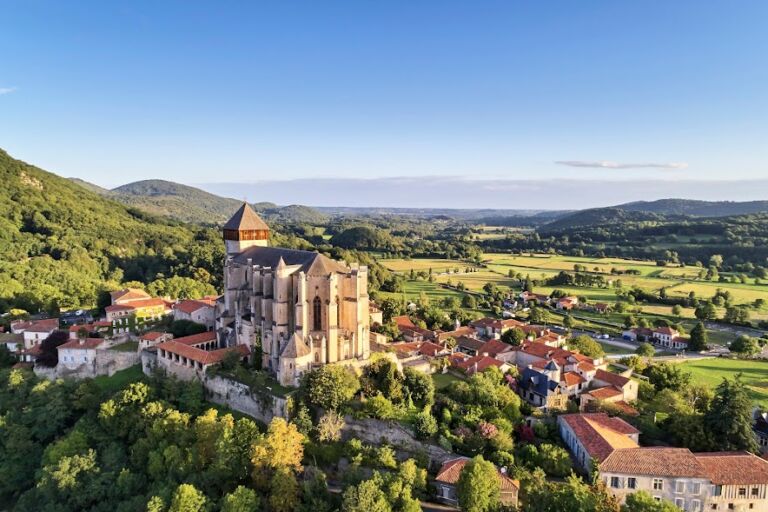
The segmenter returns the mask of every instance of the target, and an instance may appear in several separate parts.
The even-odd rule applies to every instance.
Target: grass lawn
[[[634,351],[627,348],[623,348],[612,345],[602,342],[598,341],[604,351],[608,355],[629,355],[634,353]]]
[[[119,351],[124,352],[136,352],[138,349],[138,341],[128,341],[111,347],[111,350]]]
[[[462,380],[458,377],[450,373],[440,374],[442,373],[431,374],[434,384],[436,390],[440,390],[446,387],[455,381]]]
[[[731,378],[742,372],[742,378],[749,390],[751,398],[757,403],[764,407],[768,406],[768,362],[719,358],[681,363],[684,368],[691,372],[695,381],[707,384],[713,388],[719,384],[724,377]]]
[[[144,380],[145,376],[142,371],[140,363],[125,369],[117,372],[111,376],[98,376],[93,379],[95,384],[104,391],[105,391],[111,394],[120,390],[132,383]]]

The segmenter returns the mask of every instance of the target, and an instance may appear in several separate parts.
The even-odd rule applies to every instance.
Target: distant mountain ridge
[[[626,211],[648,212],[669,215],[683,215],[699,217],[719,217],[757,213],[768,212],[768,201],[747,201],[743,202],[727,201],[707,201],[670,198],[653,201],[641,201],[622,204],[615,207]]]
[[[219,196],[194,187],[160,179],[143,180],[126,184],[109,190],[76,178],[70,178],[74,183],[124,204],[158,215],[172,218],[186,222],[204,225],[221,225],[243,204],[241,200]],[[265,218],[287,223],[305,223],[319,224],[328,220],[327,216],[309,207],[300,205],[292,205],[280,207],[268,201],[252,204]]]

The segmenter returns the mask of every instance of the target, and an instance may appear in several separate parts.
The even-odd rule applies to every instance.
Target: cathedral
[[[369,355],[369,301],[367,291],[367,270],[365,266],[347,265],[315,252],[269,247],[269,227],[246,202],[223,227],[223,235],[226,246],[226,260],[224,268],[224,297],[218,302],[217,327],[229,345],[262,346],[262,367],[274,373],[282,385],[296,386],[303,374],[314,367],[329,363],[365,360]]]

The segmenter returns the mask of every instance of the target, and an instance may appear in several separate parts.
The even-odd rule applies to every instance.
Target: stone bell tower
[[[241,207],[229,220],[223,227],[223,237],[225,241],[227,256],[231,257],[242,252],[246,249],[255,246],[259,246],[264,247],[268,246],[269,231],[269,227],[247,203],[243,203]]]

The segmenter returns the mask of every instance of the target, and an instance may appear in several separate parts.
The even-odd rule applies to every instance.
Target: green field
[[[663,287],[671,297],[686,297],[692,291],[700,298],[712,297],[718,288],[731,292],[734,304],[749,304],[759,298],[768,299],[768,284],[713,282],[695,280],[701,269],[697,267],[670,266],[660,267],[653,261],[625,260],[614,258],[592,258],[552,255],[484,254],[483,261],[485,268],[475,272],[464,273],[464,269],[472,264],[455,260],[437,259],[389,259],[380,261],[390,270],[401,273],[432,269],[438,282],[444,283],[450,280],[454,285],[461,281],[469,290],[478,291],[488,282],[504,287],[513,286],[517,283],[508,277],[510,271],[538,279],[550,277],[562,271],[573,271],[575,264],[584,265],[588,271],[600,273],[611,282],[621,281],[623,288],[638,287],[655,293]],[[566,293],[586,297],[589,301],[614,302],[616,297],[614,288],[560,287]],[[649,308],[649,313],[665,315],[671,314],[671,307],[659,305],[642,305]],[[639,272],[639,275],[611,274],[612,269],[623,271],[631,270]],[[541,293],[551,293],[554,287],[541,287],[534,290]],[[688,309],[683,312],[683,318],[693,318],[693,309]],[[768,312],[755,312],[755,318],[768,317]],[[447,270],[454,271],[456,267],[462,271],[458,274],[443,274]]]
[[[453,382],[462,379],[450,373],[442,374],[436,373],[431,375],[434,383],[435,389],[438,390],[445,388]]]
[[[736,374],[741,373],[744,383],[748,386],[752,399],[763,407],[768,407],[768,362],[760,361],[728,359],[719,358],[681,363],[684,368],[691,372],[695,381],[706,384],[714,388],[725,378],[733,378]]]
[[[111,376],[99,376],[94,378],[94,383],[103,390],[109,393],[113,393],[124,388],[134,382],[142,381],[145,377],[142,371],[140,363],[138,364],[117,372]]]

